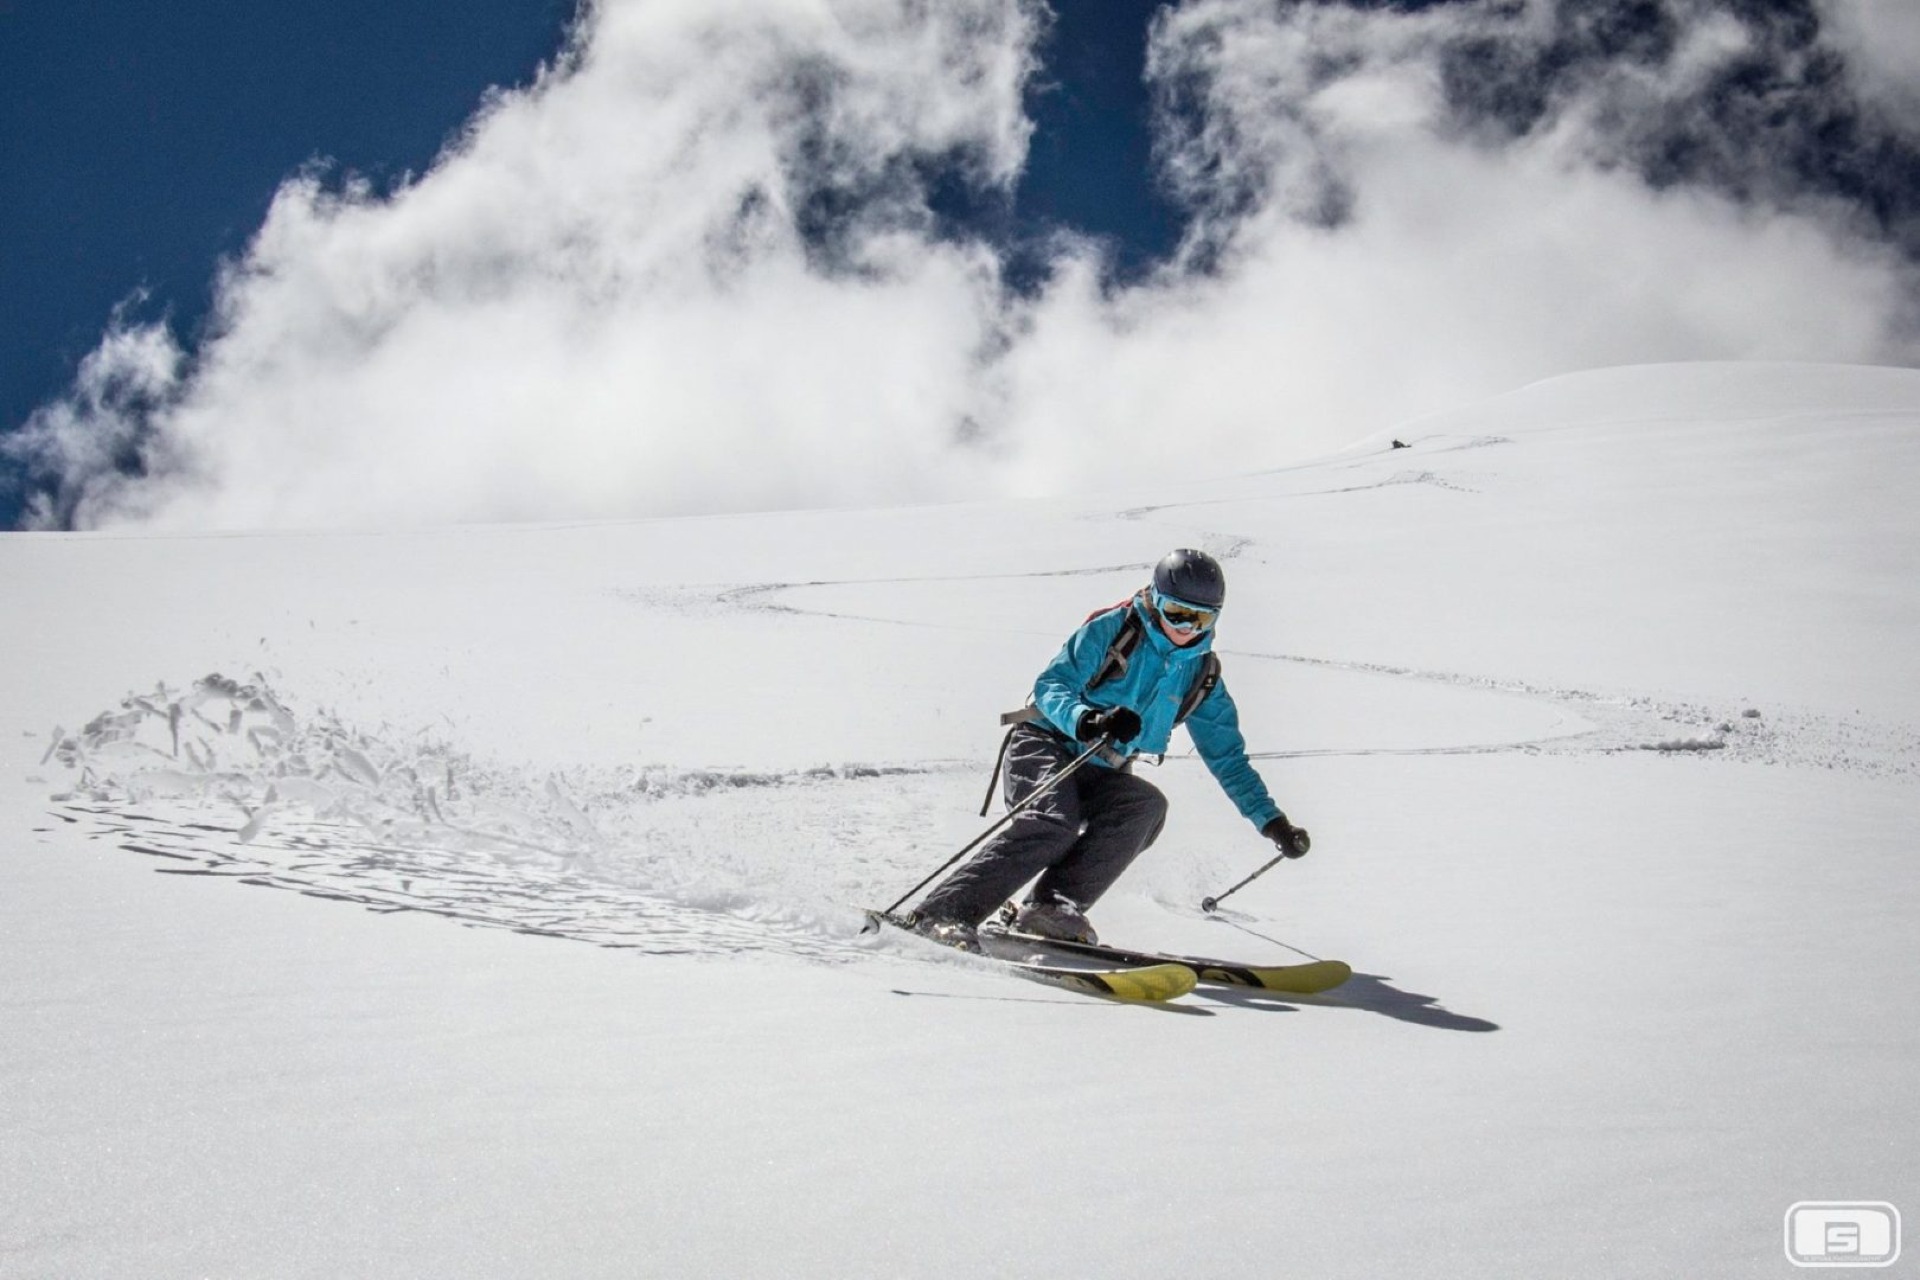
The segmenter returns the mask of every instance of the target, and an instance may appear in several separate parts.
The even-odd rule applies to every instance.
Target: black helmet
[[[1178,549],[1165,556],[1154,568],[1153,585],[1156,592],[1190,604],[1217,610],[1223,606],[1225,598],[1225,575],[1219,563],[1205,552],[1192,549]]]

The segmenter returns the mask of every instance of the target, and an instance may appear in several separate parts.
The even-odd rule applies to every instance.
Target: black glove
[[[1141,731],[1142,723],[1138,714],[1130,708],[1123,707],[1097,708],[1082,714],[1076,726],[1076,736],[1079,741],[1089,743],[1105,735],[1115,742],[1129,741]]]
[[[1272,840],[1285,857],[1296,858],[1305,856],[1312,844],[1306,829],[1294,827],[1284,814],[1279,814],[1261,829],[1262,835]]]

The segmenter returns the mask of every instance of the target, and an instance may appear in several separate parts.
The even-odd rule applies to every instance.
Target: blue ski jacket
[[[1122,758],[1166,753],[1181,703],[1197,678],[1214,639],[1211,630],[1190,646],[1177,646],[1164,634],[1143,595],[1093,616],[1076,631],[1034,682],[1033,704],[1051,727],[1071,740],[1082,715],[1092,709],[1126,706],[1138,713],[1143,725],[1137,737],[1116,747]],[[1282,813],[1248,759],[1235,703],[1221,679],[1184,723],[1200,756],[1235,806],[1258,829]],[[1128,609],[1139,611],[1146,628],[1123,673],[1090,690],[1088,686],[1120,631]],[[1096,762],[1113,768],[1112,762],[1097,756]]]

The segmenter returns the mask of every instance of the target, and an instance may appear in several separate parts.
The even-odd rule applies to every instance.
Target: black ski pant
[[[1038,876],[1030,901],[1068,901],[1084,911],[1097,901],[1161,832],[1167,811],[1166,799],[1156,787],[1124,770],[1089,762],[1013,821],[937,887],[918,906],[920,915],[978,925],[1029,880]],[[1049,730],[1027,723],[1013,730],[1005,759],[1004,794],[1009,807],[1019,804],[1079,754],[1079,747]]]

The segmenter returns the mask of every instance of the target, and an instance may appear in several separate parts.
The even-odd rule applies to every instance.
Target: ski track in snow
[[[1546,702],[1579,715],[1593,727],[1558,736],[1505,743],[1431,747],[1254,752],[1256,760],[1361,755],[1434,755],[1515,752],[1573,755],[1645,752],[1706,755],[1744,763],[1831,769],[1872,777],[1920,776],[1920,733],[1862,717],[1846,718],[1787,708],[1702,703],[1633,693],[1606,693],[1381,664],[1346,662],[1292,655],[1235,652],[1233,657],[1262,659],[1436,684]]]
[[[72,790],[55,795],[55,819],[86,828],[88,836],[163,861],[161,872],[224,878],[358,904],[374,911],[421,911],[463,922],[658,954],[772,953],[842,961],[871,953],[855,934],[860,919],[847,905],[819,899],[804,870],[816,860],[794,856],[794,832],[833,842],[836,857],[877,885],[908,879],[925,833],[912,825],[971,763],[827,766],[779,772],[648,767],[529,776],[527,771],[475,761],[429,735],[365,734],[325,714],[298,717],[262,679],[244,683],[212,675],[183,694],[165,689],[129,698],[73,735],[58,732],[47,753],[78,773]]]
[[[1731,762],[1828,769],[1874,777],[1920,776],[1920,731],[1858,715],[1842,718],[1801,708],[1711,704],[1646,692],[1603,692],[1386,664],[1346,661],[1292,654],[1268,654],[1222,649],[1223,657],[1257,659],[1526,698],[1574,713],[1593,727],[1554,737],[1506,743],[1431,747],[1254,752],[1256,760],[1363,755],[1445,755],[1498,753],[1607,754],[1631,751],[1712,755]],[[1346,495],[1401,486],[1423,485],[1465,495],[1480,491],[1430,470],[1402,470],[1369,483],[1303,489],[1287,496],[1296,498]],[[1496,448],[1514,444],[1511,436],[1438,433],[1408,436],[1423,456]],[[1311,474],[1325,470],[1371,470],[1405,446],[1396,445],[1334,464],[1311,463],[1262,474]],[[1167,512],[1248,502],[1243,495],[1140,507],[1118,513],[1121,519],[1144,521]],[[1209,531],[1202,541],[1218,555],[1218,544],[1232,548],[1222,559],[1256,543],[1253,538]]]
[[[1606,754],[1635,751],[1716,756],[1727,761],[1840,770],[1867,776],[1920,776],[1920,732],[1863,717],[1836,717],[1802,709],[1711,703],[1640,692],[1606,692],[1386,664],[1338,660],[1304,655],[1221,649],[1222,656],[1233,661],[1265,661],[1479,691],[1503,697],[1521,697],[1569,711],[1592,726],[1555,736],[1506,742],[1419,747],[1312,749],[1250,752],[1254,760],[1379,755],[1457,755],[1499,753]],[[883,586],[888,584],[994,580],[993,576],[975,575],[960,578],[856,579],[707,588],[706,602],[716,607],[890,625],[936,627],[941,624],[912,619],[808,607],[789,598],[810,589]],[[1150,566],[1126,565],[996,576],[1000,579],[1090,576],[1145,570]],[[1505,442],[1492,438],[1459,446],[1465,448]],[[1214,541],[1246,545],[1247,540],[1222,536]]]
[[[72,789],[55,797],[57,818],[87,827],[89,836],[165,862],[158,870],[280,888],[387,912],[422,911],[462,922],[657,954],[732,955],[761,952],[838,962],[874,954],[847,902],[823,900],[792,851],[794,832],[831,842],[835,866],[859,881],[836,890],[881,899],[943,857],[919,816],[950,806],[959,779],[985,769],[979,760],[849,764],[779,772],[634,766],[538,776],[523,767],[479,762],[429,734],[367,733],[324,713],[298,718],[266,683],[211,676],[186,691],[133,696],[71,736],[58,730],[47,753],[78,773]],[[1417,747],[1255,750],[1254,759],[1389,755],[1664,753],[1780,767],[1832,769],[1875,777],[1920,775],[1920,735],[1902,727],[1787,708],[1713,705],[1641,693],[1608,693],[1409,667],[1226,649],[1229,660],[1271,662],[1532,699],[1569,712],[1585,728],[1534,740]],[[939,627],[938,622],[807,606],[809,589],[1093,576],[1143,571],[1137,564],[1013,574],[686,586],[621,593],[650,607],[692,615],[739,610],[889,625]],[[1208,544],[1230,554],[1242,541],[1219,534]]]

